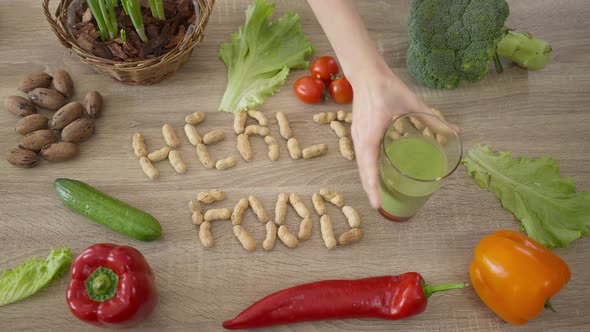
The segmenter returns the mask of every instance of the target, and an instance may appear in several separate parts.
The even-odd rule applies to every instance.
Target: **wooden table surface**
[[[519,229],[519,224],[499,203],[494,195],[479,188],[461,166],[410,223],[390,223],[370,208],[361,186],[355,163],[342,159],[330,128],[312,122],[312,112],[340,110],[334,103],[311,107],[303,105],[291,94],[291,85],[304,71],[294,71],[281,91],[259,108],[271,118],[271,131],[278,137],[274,111],[287,111],[295,134],[304,146],[327,142],[330,153],[312,161],[291,161],[282,139],[279,162],[268,161],[263,139],[253,140],[255,155],[253,163],[240,162],[234,169],[223,172],[203,169],[182,131],[184,115],[196,111],[209,112],[199,131],[223,128],[229,138],[210,149],[215,158],[237,155],[231,115],[216,111],[226,84],[226,70],[217,56],[219,44],[241,25],[248,1],[218,0],[202,43],[179,73],[159,84],[146,87],[125,87],[95,73],[59,44],[42,15],[39,1],[0,1],[0,96],[17,95],[16,84],[27,72],[63,68],[71,72],[75,82],[75,100],[81,100],[88,89],[97,89],[106,99],[105,114],[98,122],[95,136],[81,145],[81,154],[74,161],[52,164],[45,162],[31,170],[18,169],[0,159],[0,271],[34,256],[47,256],[51,247],[69,246],[75,254],[90,245],[104,241],[131,245],[143,252],[156,273],[160,300],[155,312],[138,330],[150,331],[221,331],[221,323],[266,294],[297,284],[331,278],[355,278],[418,271],[432,284],[467,280],[473,250],[480,238],[499,229]],[[444,111],[450,120],[461,127],[465,150],[480,142],[521,155],[534,156],[550,155],[557,159],[563,175],[572,176],[579,190],[590,190],[590,24],[590,4],[584,0],[538,0],[512,1],[508,24],[515,29],[532,32],[549,40],[555,51],[551,62],[543,72],[527,72],[509,64],[502,75],[492,74],[484,82],[463,85],[454,91],[439,91],[417,86],[405,71],[406,21],[410,1],[362,1],[357,2],[377,45],[393,69],[431,105]],[[265,207],[272,213],[278,192],[297,192],[311,208],[311,194],[326,186],[342,191],[347,202],[359,210],[366,238],[349,247],[326,250],[320,237],[318,215],[313,215],[314,226],[312,238],[295,249],[288,249],[278,241],[271,253],[261,250],[264,228],[249,211],[243,223],[257,238],[259,249],[252,253],[245,252],[232,233],[229,222],[214,223],[212,231],[216,246],[205,250],[198,239],[198,231],[191,222],[187,202],[203,190],[217,187],[228,192],[228,199],[214,207],[233,207],[238,199],[252,193],[261,198]],[[558,313],[544,312],[527,326],[517,328],[504,323],[483,304],[471,288],[433,296],[426,312],[416,317],[394,322],[368,319],[315,322],[273,328],[277,331],[392,331],[510,331],[580,331],[590,329],[590,265],[590,239],[577,240],[570,248],[555,251],[571,266],[573,279],[552,301]],[[163,238],[151,243],[137,242],[68,211],[55,196],[52,183],[58,176],[79,179],[153,214],[163,225]],[[13,305],[0,307],[0,330],[94,330],[73,317],[65,303],[67,276],[34,296]],[[156,164],[162,176],[156,181],[149,181],[142,172],[130,146],[132,133],[143,132],[151,151],[164,145],[160,126],[170,122],[183,139],[182,155],[189,167],[186,175],[176,175],[167,162]],[[303,29],[319,55],[333,53],[315,17],[304,1],[277,1],[276,15],[292,9],[302,16]],[[0,150],[3,154],[17,145],[18,137],[13,128],[18,118],[4,111],[0,113]],[[348,229],[342,213],[330,206],[337,234]],[[290,209],[287,223],[294,231],[300,221]]]

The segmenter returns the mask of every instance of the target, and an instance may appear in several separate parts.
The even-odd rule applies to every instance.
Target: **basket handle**
[[[71,48],[72,46],[68,41],[66,37],[68,34],[58,22],[59,13],[63,10],[62,5],[63,7],[63,1],[61,1],[56,10],[55,15],[55,19],[51,14],[49,8],[49,4],[50,0],[43,0],[43,8],[44,14],[49,24],[63,46],[67,48]]]

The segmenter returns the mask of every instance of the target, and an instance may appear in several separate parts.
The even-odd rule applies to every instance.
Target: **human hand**
[[[409,112],[431,112],[419,97],[415,94],[396,76],[388,69],[371,73],[367,72],[355,77],[351,84],[354,90],[353,109],[353,120],[351,129],[359,172],[363,187],[373,208],[380,208],[380,199],[378,177],[378,158],[381,139],[394,118]]]

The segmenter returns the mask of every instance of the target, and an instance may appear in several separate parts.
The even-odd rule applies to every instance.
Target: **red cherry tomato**
[[[298,78],[294,85],[294,91],[297,97],[302,101],[309,104],[316,104],[321,102],[324,98],[324,93],[325,85],[321,79],[311,76],[305,76]]]
[[[333,57],[329,56],[323,56],[314,60],[311,65],[310,70],[313,77],[320,78],[325,84],[329,84],[332,80],[332,76],[339,74],[339,67],[336,61]]]
[[[352,87],[349,82],[345,77],[339,77],[330,83],[329,90],[330,94],[335,101],[340,104],[347,104],[352,102],[353,98],[353,91]]]

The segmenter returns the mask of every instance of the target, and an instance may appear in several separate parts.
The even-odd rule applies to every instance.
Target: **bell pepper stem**
[[[103,267],[99,267],[85,280],[85,284],[88,295],[90,299],[100,302],[103,302],[115,296],[118,286],[119,278],[117,274],[109,268]]]
[[[549,299],[548,299],[545,301],[544,308],[553,312],[557,312],[551,303]]]
[[[428,299],[431,295],[435,293],[440,292],[456,289],[460,289],[465,288],[469,286],[469,284],[464,282],[460,283],[452,283],[437,285],[430,285],[428,284],[424,281],[422,281],[422,287],[426,298]]]

